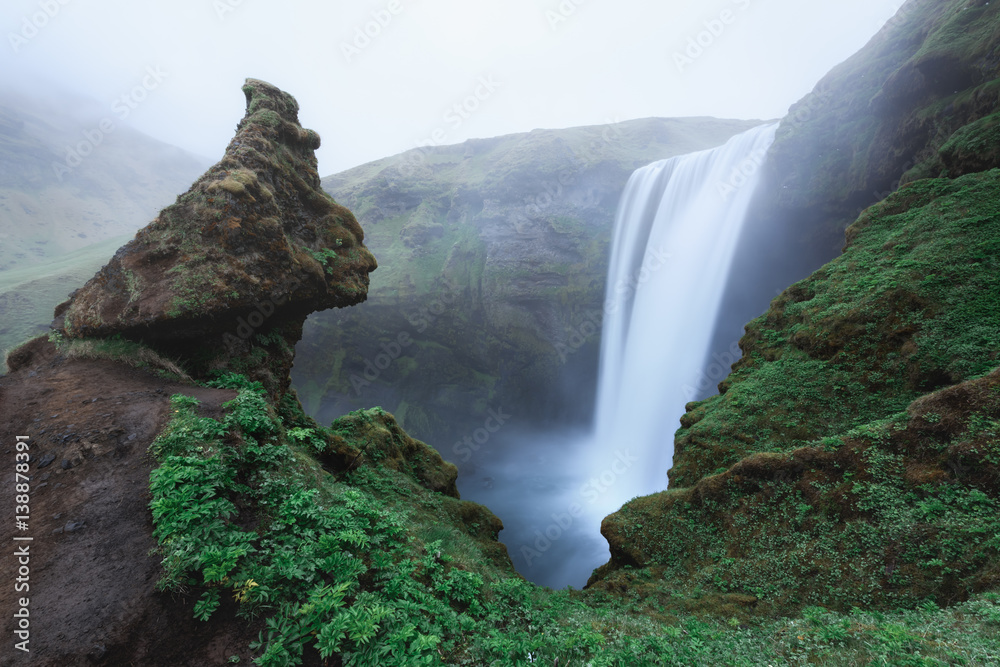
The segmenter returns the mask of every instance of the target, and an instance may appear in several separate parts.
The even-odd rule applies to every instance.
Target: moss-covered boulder
[[[330,426],[335,435],[325,452],[325,456],[332,457],[343,467],[352,469],[363,464],[376,463],[393,470],[407,474],[419,484],[430,490],[459,498],[456,483],[458,471],[455,465],[444,461],[439,453],[428,445],[409,436],[398,424],[393,415],[380,408],[356,411],[335,420]]]
[[[204,367],[218,366],[218,358],[248,358],[255,342],[273,346],[252,367],[271,356],[278,364],[260,378],[270,385],[286,386],[292,347],[301,335],[301,322],[313,311],[356,304],[366,299],[369,273],[376,268],[376,260],[363,244],[364,233],[351,212],[338,204],[320,188],[315,151],[321,143],[318,134],[299,125],[295,98],[267,83],[249,78],[243,88],[247,102],[246,112],[222,160],[208,170],[193,186],[123,247],[101,271],[57,309],[55,326],[70,338],[120,335],[164,346]]]

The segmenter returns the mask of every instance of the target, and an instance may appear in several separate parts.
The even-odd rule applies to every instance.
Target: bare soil
[[[221,404],[233,398],[236,393],[170,382],[150,373],[110,361],[65,360],[43,339],[31,345],[12,374],[0,378],[0,553],[0,666],[64,667],[74,665],[198,666],[229,664],[230,657],[239,656],[241,665],[251,664],[249,645],[262,626],[236,617],[234,603],[227,599],[208,623],[193,619],[194,597],[155,591],[161,570],[157,556],[149,555],[154,546],[148,491],[149,474],[155,463],[146,450],[169,419],[169,397],[178,392],[199,398],[204,416],[220,416]],[[20,529],[15,520],[15,456],[18,436],[30,436],[30,516],[27,530]],[[22,597],[29,598],[29,654],[16,649],[16,614]],[[29,544],[29,592],[15,592],[19,565],[15,550]],[[31,542],[15,541],[13,537],[32,537]]]

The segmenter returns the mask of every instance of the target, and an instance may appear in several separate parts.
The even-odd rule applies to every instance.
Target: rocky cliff
[[[591,409],[610,235],[619,196],[632,170],[656,160],[718,145],[755,122],[692,118],[631,121],[605,126],[534,132],[447,146],[421,148],[324,179],[324,187],[366,223],[369,244],[383,265],[373,278],[364,310],[329,312],[309,319],[293,378],[308,410],[323,419],[377,402],[393,410],[407,428],[431,441],[446,445],[482,424],[491,408],[513,413],[520,424],[587,419]]]
[[[904,184],[923,177],[957,176],[995,166],[997,135],[993,130],[1000,91],[997,81],[998,6],[982,0],[967,2],[928,0],[908,0],[866,47],[834,69],[818,83],[814,90],[792,107],[780,127],[762,172],[765,183],[749,215],[734,265],[726,302],[726,314],[714,343],[720,353],[736,342],[743,324],[761,313],[778,291],[809,274],[841,253],[844,231],[866,207],[878,202]],[[758,277],[753,282],[741,279],[747,275]]]

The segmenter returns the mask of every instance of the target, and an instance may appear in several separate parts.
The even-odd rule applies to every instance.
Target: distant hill
[[[72,99],[39,101],[8,93],[0,93],[0,239],[0,271],[48,261],[62,254],[116,236],[133,233],[151,219],[159,209],[173,201],[208,166],[208,161],[124,126],[110,108],[104,113],[91,101]]]
[[[33,98],[9,92],[0,92],[0,315],[0,350],[6,349],[45,329],[54,308],[68,293],[91,277],[134,232],[145,225],[204,171],[209,161],[123,126],[110,109],[104,110],[92,100],[73,98]]]

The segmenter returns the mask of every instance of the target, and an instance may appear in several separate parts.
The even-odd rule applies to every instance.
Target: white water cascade
[[[462,496],[487,505],[505,521],[501,536],[518,570],[530,580],[555,588],[583,586],[591,572],[609,559],[608,545],[599,532],[601,520],[632,498],[665,489],[672,456],[673,435],[703,367],[741,228],[758,179],[757,173],[778,126],[763,126],[733,138],[720,148],[661,161],[634,172],[627,186],[618,209],[605,302],[597,409],[593,432],[521,432],[516,425],[507,427],[477,453],[477,475],[458,478]]]
[[[600,514],[613,511],[630,498],[666,489],[666,473],[672,461],[674,432],[703,370],[736,245],[759,177],[759,169],[776,133],[777,124],[758,127],[735,137],[719,148],[664,160],[635,171],[628,182],[617,213],[606,294],[594,436],[589,455],[595,474],[607,469],[617,474],[623,466],[614,467],[614,461],[627,451],[630,467],[615,476],[600,504]]]

